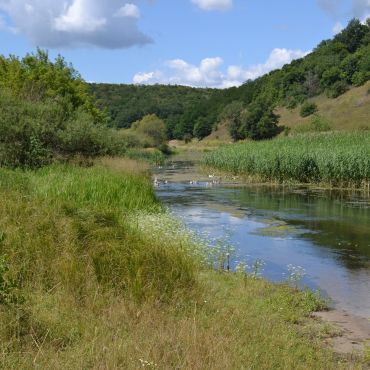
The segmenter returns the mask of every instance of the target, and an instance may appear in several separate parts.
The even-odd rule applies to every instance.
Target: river
[[[245,185],[238,183],[237,179],[221,179],[220,184],[217,177],[210,177],[197,170],[196,164],[190,160],[174,160],[154,170],[154,174],[160,181],[156,189],[157,195],[165,205],[191,229],[211,238],[221,238],[228,233],[230,241],[236,249],[232,264],[233,268],[240,260],[251,264],[258,259],[264,261],[262,276],[276,283],[288,278],[290,272],[288,265],[301,266],[306,272],[299,285],[321,290],[323,296],[330,297],[332,307],[345,310],[355,315],[370,318],[370,198],[360,193],[309,189],[302,187],[281,187]]]

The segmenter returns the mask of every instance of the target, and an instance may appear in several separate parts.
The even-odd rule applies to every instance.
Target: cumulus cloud
[[[233,0],[192,0],[193,3],[203,10],[225,10],[230,9],[233,5]]]
[[[343,0],[317,0],[317,2],[320,8],[326,12],[331,15],[335,15],[343,4]]]
[[[93,13],[85,12],[85,10],[88,6],[88,0],[76,0],[67,7],[66,7],[64,12],[59,16],[54,19],[53,25],[55,30],[57,31],[77,33],[93,33],[103,28],[107,24],[107,19],[94,14]],[[29,4],[25,4],[26,12],[34,12],[34,8]]]
[[[319,7],[331,16],[335,18],[341,13],[343,12],[347,15],[350,14],[350,16],[355,17],[362,19],[370,14],[370,0],[351,0],[350,2],[351,4],[350,9],[345,10],[342,8],[346,5],[344,0],[317,0]]]
[[[10,18],[12,23],[5,26],[9,29],[14,29],[28,37],[35,45],[52,48],[59,47],[96,46],[106,48],[124,48],[136,45],[141,45],[151,42],[150,38],[139,30],[138,21],[140,14],[139,8],[132,1],[118,0],[67,0],[63,1],[47,0],[0,0],[0,10]]]
[[[352,0],[353,5],[352,6],[353,15],[356,17],[364,19],[365,17],[370,15],[370,0]]]
[[[140,11],[138,7],[135,4],[127,3],[119,9],[115,16],[120,17],[127,17],[140,18]]]
[[[236,65],[229,65],[226,69],[222,69],[224,62],[221,57],[207,58],[203,59],[198,66],[189,63],[181,59],[176,59],[165,62],[162,69],[149,72],[138,72],[133,78],[134,84],[154,84],[158,83],[167,84],[174,84],[201,87],[206,87],[225,88],[235,86],[239,86],[247,80],[254,79],[275,69],[279,68],[295,59],[300,58],[308,54],[308,52],[304,52],[300,50],[293,50],[276,48],[271,53],[268,59],[265,63],[251,66],[248,68]]]

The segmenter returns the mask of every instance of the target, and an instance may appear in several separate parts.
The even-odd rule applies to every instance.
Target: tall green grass
[[[370,134],[366,132],[350,133],[305,134],[289,137],[282,137],[272,140],[260,142],[249,142],[227,146],[205,155],[203,159],[203,164],[220,170],[248,176],[263,181],[311,183],[323,183],[335,187],[341,187],[368,188],[370,183]]]
[[[34,195],[51,202],[70,206],[79,209],[109,210],[110,212],[125,213],[138,210],[144,210],[148,212],[158,212],[162,208],[155,196],[151,183],[145,177],[126,173],[124,174],[100,167],[83,168],[74,166],[62,165],[53,165],[36,171],[27,173],[26,178],[33,190]]]
[[[75,290],[77,296],[88,289],[108,288],[138,298],[167,299],[178,290],[194,283],[194,263],[192,257],[172,245],[147,241],[133,221],[135,213],[139,211],[160,216],[163,209],[156,198],[149,180],[141,176],[125,174],[98,167],[82,168],[70,166],[55,165],[32,172],[0,170],[0,191],[2,202],[0,213],[0,232],[2,236],[0,256],[6,265],[4,279],[16,287],[14,291],[49,289],[58,284]]]
[[[322,334],[320,325],[315,329],[303,324],[311,311],[319,307],[320,303],[311,293],[294,291],[287,286],[276,286],[261,279],[210,271],[207,267],[203,247],[163,209],[157,200],[148,178],[130,173],[131,163],[121,165],[112,159],[103,159],[99,165],[89,168],[55,165],[31,172],[0,170],[0,369],[136,369],[144,367],[152,369],[240,369],[244,368],[325,369],[348,368],[352,363],[338,359],[316,339]],[[104,163],[114,169],[103,168]]]

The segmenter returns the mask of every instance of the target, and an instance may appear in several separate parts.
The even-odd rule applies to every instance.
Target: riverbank
[[[272,140],[257,142],[247,142],[226,146],[206,154],[201,162],[204,166],[239,176],[247,182],[256,183],[293,184],[313,184],[321,187],[349,189],[360,189],[368,192],[370,188],[370,134],[364,131],[355,133],[343,133],[335,132],[297,135],[289,137],[281,137]]]
[[[133,161],[105,159],[93,167],[83,168],[71,165],[55,165],[30,172],[0,170],[0,190],[2,201],[0,212],[0,308],[1,368],[25,369],[38,367],[44,369],[86,368],[135,369],[143,367],[151,369],[237,369],[241,368],[332,369],[365,366],[365,359],[355,356],[338,356],[324,346],[323,338],[332,335],[332,330],[312,319],[310,314],[323,306],[321,300],[309,291],[299,292],[285,285],[278,285],[244,274],[231,274],[210,269],[207,249],[165,211],[155,196],[149,179],[147,166]]]

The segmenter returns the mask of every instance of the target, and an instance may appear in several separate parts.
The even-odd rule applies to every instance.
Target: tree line
[[[302,116],[313,114],[316,110],[315,106],[306,99],[324,93],[334,99],[353,86],[360,86],[370,79],[370,19],[364,25],[354,18],[346,28],[332,39],[323,41],[308,55],[253,81],[248,81],[241,86],[223,90],[211,89],[201,89],[179,86],[150,86],[87,84],[75,69],[60,56],[51,61],[47,52],[39,49],[34,54],[27,54],[24,58],[0,56],[0,166],[21,167],[37,167],[49,163],[55,158],[73,156],[122,155],[133,147],[155,147],[164,152],[168,151],[165,140],[174,138],[178,139],[205,138],[219,122],[226,122],[232,137],[235,141],[247,138],[258,140],[274,137],[280,132],[279,118],[275,111],[277,105],[292,108],[300,106]]]
[[[148,114],[155,114],[165,122],[169,138],[182,139],[189,136],[201,139],[210,134],[213,128],[221,121],[227,122],[231,136],[235,140],[247,138],[258,140],[272,137],[280,132],[279,119],[275,112],[276,106],[283,106],[292,109],[302,105],[302,115],[308,115],[315,112],[315,107],[307,103],[307,99],[323,93],[332,98],[336,98],[354,86],[360,86],[370,79],[370,19],[364,25],[357,19],[352,19],[344,30],[331,39],[322,41],[309,55],[284,66],[282,69],[273,71],[253,81],[247,81],[241,86],[223,90],[194,88],[181,86],[169,86],[157,85],[151,86],[100,84],[91,84],[88,89],[96,97],[98,106],[107,110],[109,117],[109,124],[114,127],[129,128],[137,120]]]
[[[0,55],[0,166],[34,168],[50,163],[54,158],[73,156],[77,154],[90,157],[99,155],[124,153],[127,149],[127,142],[119,131],[108,127],[109,116],[97,106],[89,92],[87,83],[83,80],[77,71],[59,55],[53,62],[46,51],[38,49],[36,53],[27,55],[21,59],[15,56],[4,57]]]

